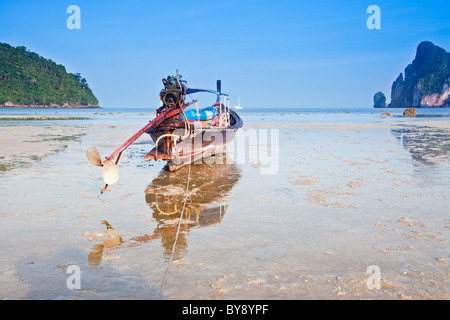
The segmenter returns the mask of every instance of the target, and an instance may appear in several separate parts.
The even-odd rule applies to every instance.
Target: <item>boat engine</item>
[[[170,74],[167,78],[161,79],[164,85],[164,89],[161,90],[160,94],[160,98],[164,105],[160,108],[161,110],[165,109],[174,110],[179,107],[183,105],[187,89],[186,85],[186,81],[181,80],[181,76],[177,71],[177,76],[170,76]]]

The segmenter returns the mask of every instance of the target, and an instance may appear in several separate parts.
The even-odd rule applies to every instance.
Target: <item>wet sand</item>
[[[450,121],[392,122],[376,124],[273,124],[264,122],[245,125],[244,129],[277,128],[280,136],[280,166],[277,175],[261,175],[261,165],[257,163],[214,165],[193,165],[188,199],[175,254],[162,295],[162,299],[450,299],[449,239]],[[152,147],[149,137],[142,137],[123,154],[119,164],[121,178],[102,195],[101,168],[93,166],[87,161],[85,151],[95,145],[105,157],[141,127],[125,124],[92,126],[80,120],[79,125],[59,125],[46,128],[36,125],[0,127],[1,144],[0,165],[5,167],[0,174],[0,299],[157,299],[170,256],[180,212],[184,199],[188,167],[173,173],[165,172],[163,162],[150,162],[142,158]],[[81,269],[81,289],[69,289],[66,285],[71,264]],[[368,289],[368,267],[375,265],[380,269],[380,288]]]
[[[86,128],[82,126],[5,126],[0,128],[0,144],[1,148],[0,155],[0,171],[6,171],[14,168],[31,166],[37,161],[47,156],[53,155],[63,150],[68,147],[70,141],[74,141],[85,134]]]

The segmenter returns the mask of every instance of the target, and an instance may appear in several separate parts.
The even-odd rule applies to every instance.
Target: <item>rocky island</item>
[[[73,74],[66,71],[65,67],[28,50],[23,46],[14,47],[5,43],[0,43],[0,107],[37,108],[99,108],[99,104],[97,98],[95,97],[86,80],[78,73]]]
[[[437,107],[450,107],[450,53],[428,41],[423,41],[418,45],[415,58],[404,70],[404,76],[401,72],[392,85],[390,102],[387,106],[385,95],[381,92],[377,92],[374,97],[374,108],[381,108],[390,107],[394,108],[403,107],[407,108],[412,107],[416,108]]]

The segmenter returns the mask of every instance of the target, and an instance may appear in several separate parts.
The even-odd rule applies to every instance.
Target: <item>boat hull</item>
[[[155,128],[150,128],[147,132],[155,143],[155,147],[144,157],[145,159],[162,160],[168,161],[168,168],[171,172],[177,170],[192,162],[199,163],[208,158],[214,155],[223,153],[227,147],[234,139],[238,129],[242,127],[243,123],[239,116],[234,112],[230,110],[230,121],[231,125],[226,127],[214,126],[204,126],[197,123],[191,123],[190,134],[187,133],[184,121],[177,119],[169,119],[165,121],[159,126]],[[179,136],[187,136],[179,142]]]

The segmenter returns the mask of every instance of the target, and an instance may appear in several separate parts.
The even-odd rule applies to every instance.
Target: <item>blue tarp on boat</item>
[[[197,109],[185,110],[185,113],[188,120],[199,120],[201,121],[210,120],[215,117],[215,112],[216,114],[215,108],[211,107],[201,109],[197,114]],[[181,119],[184,119],[182,114]]]

